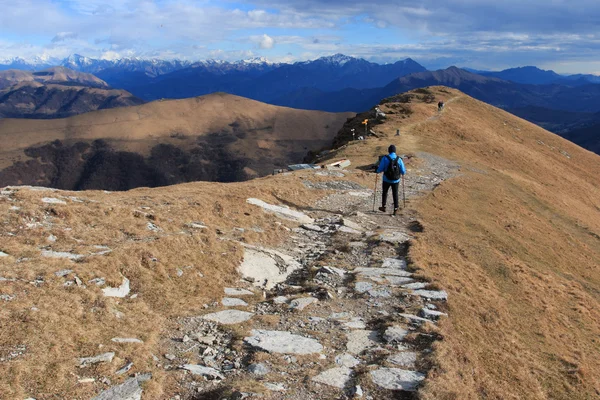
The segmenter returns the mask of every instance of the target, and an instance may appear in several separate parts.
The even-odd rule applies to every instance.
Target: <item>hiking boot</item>
[[[394,208],[393,213],[393,215],[397,215],[396,214],[398,210],[398,208]]]
[[[386,207],[384,206],[380,207],[379,206],[379,210],[382,212],[386,212]]]

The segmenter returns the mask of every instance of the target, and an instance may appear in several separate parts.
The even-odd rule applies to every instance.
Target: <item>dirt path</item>
[[[435,115],[430,117],[423,121],[421,121],[411,124],[406,125],[403,129],[406,132],[412,132],[416,128],[426,123],[436,121],[440,119],[442,115],[449,111],[448,110],[447,106],[463,97],[461,96],[455,96],[444,103],[444,108],[440,111],[438,111]]]

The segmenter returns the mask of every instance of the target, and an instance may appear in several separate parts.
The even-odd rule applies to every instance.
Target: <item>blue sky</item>
[[[289,62],[316,58],[338,52],[378,62],[390,62],[410,57],[430,68],[440,68],[452,65],[494,70],[517,66],[533,65],[563,73],[600,73],[600,2],[596,0],[444,0],[380,0],[373,2],[350,0],[285,0],[219,1],[205,0],[0,0],[0,59],[15,57],[31,58],[36,56],[63,58],[74,53],[96,58],[113,58],[132,57],[197,60],[211,58],[233,61],[253,57],[265,57],[272,61]]]

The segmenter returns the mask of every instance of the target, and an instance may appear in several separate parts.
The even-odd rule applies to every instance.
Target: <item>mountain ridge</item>
[[[226,182],[244,180],[272,173],[274,169],[301,162],[309,151],[317,151],[330,145],[338,129],[351,114],[347,113],[338,114],[282,108],[223,93],[216,93],[206,96],[182,100],[158,101],[137,106],[107,109],[55,120],[0,119],[0,136],[3,140],[3,149],[0,153],[0,185],[19,184],[34,184],[73,190],[93,189],[126,190],[141,186],[156,187],[197,180]]]
[[[44,84],[54,84],[84,86],[94,88],[109,89],[108,83],[91,74],[72,70],[65,67],[52,67],[41,71],[33,72],[18,70],[10,70],[0,71],[0,90],[24,82],[36,82]]]

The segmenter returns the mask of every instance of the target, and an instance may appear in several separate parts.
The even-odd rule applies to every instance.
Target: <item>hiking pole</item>
[[[373,208],[373,212],[375,212],[376,196],[377,190],[378,174],[376,173],[375,187],[374,190]]]
[[[404,174],[402,177],[402,184],[403,198],[403,202],[404,208],[406,208],[406,204],[405,187],[405,183]]]

